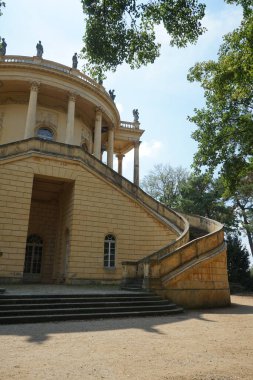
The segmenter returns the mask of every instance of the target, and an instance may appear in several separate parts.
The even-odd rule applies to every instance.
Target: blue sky
[[[133,121],[132,109],[139,108],[141,126],[145,131],[142,140],[140,155],[141,178],[147,174],[155,164],[160,163],[190,168],[197,146],[190,136],[195,127],[187,121],[187,115],[192,115],[194,107],[200,107],[204,105],[203,92],[198,84],[189,83],[186,78],[188,71],[196,62],[216,58],[218,49],[222,41],[222,36],[239,25],[242,15],[241,8],[225,4],[222,0],[206,0],[207,9],[204,24],[208,30],[199,40],[196,45],[192,45],[184,49],[173,48],[169,46],[169,38],[162,28],[158,28],[158,39],[162,44],[161,55],[154,64],[134,71],[124,65],[119,68],[116,73],[110,73],[104,84],[107,90],[115,89],[116,101],[122,120]],[[36,52],[35,46],[40,39],[44,47],[44,58],[62,63],[70,66],[73,53],[81,50],[85,23],[80,0],[10,0],[6,0],[6,7],[3,15],[0,19],[0,36],[6,38],[7,44],[7,54],[16,55],[33,56]],[[123,174],[132,180],[132,155],[130,152],[123,165]],[[79,61],[79,69],[83,63]]]

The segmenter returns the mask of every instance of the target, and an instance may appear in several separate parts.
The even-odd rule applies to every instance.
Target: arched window
[[[104,242],[104,267],[107,268],[114,268],[115,266],[115,250],[116,240],[114,236],[110,234],[106,236]]]
[[[51,129],[44,127],[42,127],[38,129],[37,136],[40,138],[48,140],[54,140],[54,134]]]
[[[37,235],[31,235],[27,238],[26,251],[24,269],[24,273],[37,274],[41,273],[41,262],[42,258],[43,242],[41,238]]]

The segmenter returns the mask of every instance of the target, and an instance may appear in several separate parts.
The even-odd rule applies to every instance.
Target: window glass
[[[108,268],[112,268],[115,267],[115,247],[116,243],[115,238],[113,235],[108,235],[105,237],[104,244],[104,267]]]
[[[54,136],[53,132],[50,129],[46,128],[39,128],[37,135],[38,137],[49,140],[53,140]]]

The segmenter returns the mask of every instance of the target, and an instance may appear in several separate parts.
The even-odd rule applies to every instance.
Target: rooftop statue
[[[78,61],[77,57],[77,53],[74,53],[73,57],[72,58],[72,67],[73,69],[77,69]]]
[[[4,56],[6,54],[6,50],[7,44],[4,37],[3,39],[2,37],[2,41],[0,45],[0,55]]]
[[[139,122],[139,113],[138,109],[135,109],[133,110],[134,122]]]
[[[43,47],[41,43],[41,41],[39,41],[36,46],[37,52],[37,57],[42,58],[43,53],[44,51],[43,52]]]
[[[109,90],[109,94],[112,100],[114,101],[116,97],[116,96],[114,92],[115,92],[114,88],[113,90]]]

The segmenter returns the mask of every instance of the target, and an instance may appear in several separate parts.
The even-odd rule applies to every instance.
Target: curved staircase
[[[226,255],[226,245],[224,242],[223,226],[219,223],[209,219],[197,216],[183,215],[189,224],[189,230],[195,234],[192,240],[186,243],[179,244],[180,238],[162,249],[136,262],[130,262],[128,261],[123,263],[124,275],[122,286],[126,289],[137,281],[142,284],[142,288],[151,290],[163,297],[170,299],[174,302],[183,306],[191,308],[198,307],[206,307],[225,306],[230,304],[230,294],[227,276]]]

